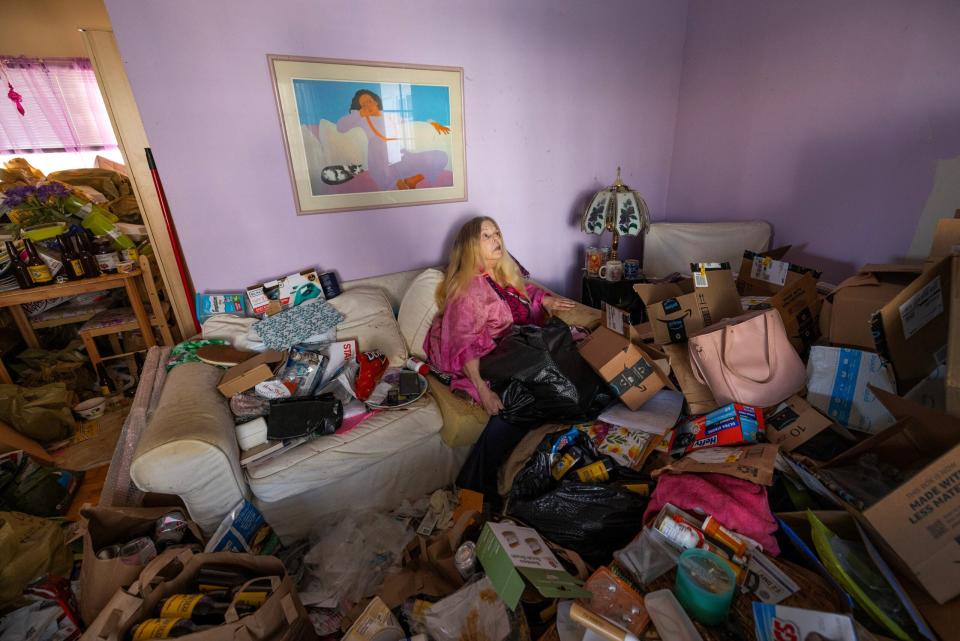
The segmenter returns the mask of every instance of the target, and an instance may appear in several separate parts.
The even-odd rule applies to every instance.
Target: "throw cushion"
[[[344,316],[344,320],[337,326],[337,340],[357,339],[360,351],[380,350],[388,357],[391,366],[402,367],[408,356],[407,347],[389,301],[382,289],[372,286],[362,286],[347,290],[335,298],[327,301]]]
[[[437,269],[429,268],[420,273],[412,282],[403,297],[398,314],[398,321],[401,332],[406,341],[410,354],[423,360],[427,358],[423,347],[424,341],[437,311],[437,306],[435,300],[435,294],[437,287],[443,278],[443,272]]]

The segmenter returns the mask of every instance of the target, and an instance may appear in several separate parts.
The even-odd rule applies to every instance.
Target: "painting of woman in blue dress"
[[[453,185],[449,90],[446,86],[295,79],[293,83],[313,195],[341,194],[448,187]]]

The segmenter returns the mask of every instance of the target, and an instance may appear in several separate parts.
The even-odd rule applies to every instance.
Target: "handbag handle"
[[[732,341],[728,341],[729,334],[737,325],[725,327],[723,334],[723,344],[721,350],[721,358],[726,370],[736,377],[759,384],[769,383],[776,374],[776,351],[774,343],[774,333],[771,329],[770,315],[779,313],[774,310],[769,310],[762,312],[764,324],[766,355],[765,359],[767,371],[758,378],[737,370],[734,365],[736,361],[735,354],[731,354],[729,348]]]

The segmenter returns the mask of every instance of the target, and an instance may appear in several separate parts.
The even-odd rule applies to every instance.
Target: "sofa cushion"
[[[290,450],[247,466],[246,473],[251,490],[261,501],[276,501],[304,492],[317,485],[353,475],[400,451],[413,446],[425,439],[435,438],[443,423],[439,408],[428,394],[417,402],[401,410],[383,411],[367,419],[355,428],[344,434],[319,437]],[[417,474],[419,470],[410,470],[409,474]],[[368,488],[373,493],[379,488]]]
[[[437,311],[435,296],[436,290],[445,275],[440,270],[429,268],[419,274],[410,285],[402,300],[398,315],[398,321],[401,332],[406,341],[410,354],[423,360],[427,358],[423,347],[424,341]]]
[[[337,325],[337,340],[344,340],[355,338],[361,351],[380,350],[387,356],[392,366],[402,367],[408,356],[407,346],[395,317],[391,306],[384,292],[375,286],[364,286],[351,289],[328,301],[345,316],[345,320]]]
[[[440,433],[443,440],[449,447],[469,446],[476,442],[488,422],[489,417],[481,406],[458,396],[431,375],[430,379],[430,391],[440,409],[443,419],[443,427]]]

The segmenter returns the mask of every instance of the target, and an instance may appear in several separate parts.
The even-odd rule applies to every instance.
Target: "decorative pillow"
[[[386,355],[391,366],[402,367],[408,356],[407,347],[389,301],[383,290],[374,286],[360,286],[345,291],[327,302],[344,315],[344,319],[337,327],[337,340],[357,339],[360,351],[379,350]]]
[[[399,326],[411,354],[426,361],[426,355],[422,345],[437,312],[437,306],[435,300],[435,292],[444,275],[437,269],[430,268],[425,270],[414,279],[407,290],[401,302],[398,317]]]

